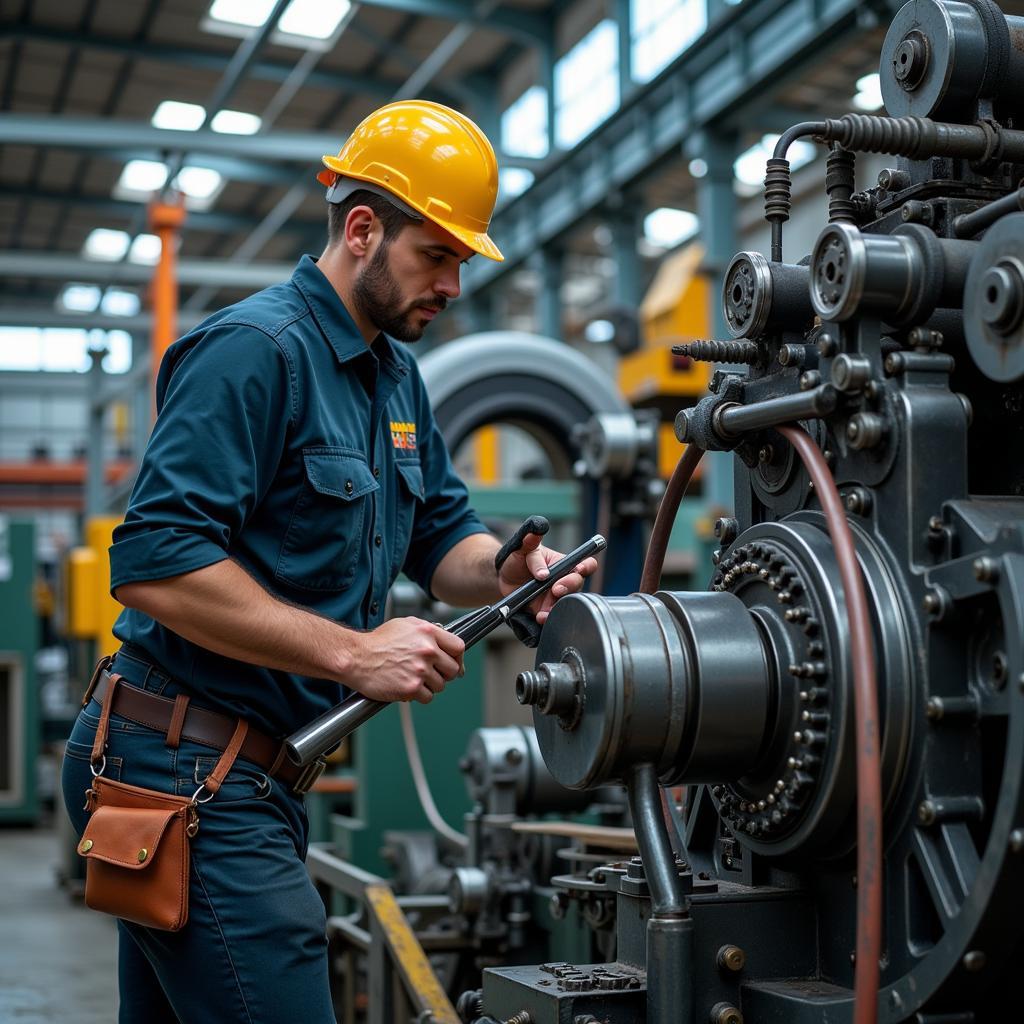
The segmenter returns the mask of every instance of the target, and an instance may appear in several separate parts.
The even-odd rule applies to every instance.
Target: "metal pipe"
[[[724,438],[734,438],[750,431],[772,427],[795,420],[815,418],[831,413],[838,403],[838,392],[831,384],[822,384],[812,390],[779,397],[748,405],[731,404],[722,406],[714,416],[714,424],[717,432]]]
[[[771,262],[781,263],[783,259],[782,237],[783,225],[789,218],[791,205],[791,181],[790,166],[786,155],[792,143],[802,137],[820,134],[825,122],[809,121],[796,124],[782,134],[776,144],[772,157],[767,161],[764,185],[765,218],[771,226]]]
[[[683,889],[661,809],[659,781],[653,764],[640,764],[633,767],[627,778],[627,793],[637,840],[651,897],[653,914],[658,917],[673,918],[688,915],[688,901]],[[679,969],[673,963],[673,970]]]
[[[854,683],[854,706],[856,745],[857,805],[857,904],[854,1024],[876,1024],[882,943],[882,810],[879,718],[874,640],[866,593],[850,527],[831,473],[820,450],[804,430],[791,424],[778,430],[791,443],[810,475],[823,511],[838,563],[852,640],[850,646]]]
[[[953,222],[954,233],[958,238],[969,239],[986,229],[1002,216],[1013,212],[1024,211],[1024,185],[1015,192],[989,203],[975,211],[957,216]]]

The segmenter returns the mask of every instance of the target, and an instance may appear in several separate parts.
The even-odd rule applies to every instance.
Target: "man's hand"
[[[498,585],[503,596],[532,579],[544,580],[548,574],[547,567],[562,558],[563,554],[544,546],[540,534],[527,534],[523,539],[522,546],[507,557],[498,574]],[[576,571],[559,580],[544,594],[530,606],[535,615],[537,623],[541,625],[545,622],[551,608],[556,601],[567,594],[579,591],[583,585],[584,578],[594,573],[597,568],[597,560],[591,556],[576,566]]]
[[[352,653],[353,659],[344,682],[371,699],[390,702],[415,700],[425,704],[444,689],[445,684],[462,673],[462,661],[465,645],[461,639],[439,626],[415,617],[407,617],[389,620],[370,632],[359,634]]]

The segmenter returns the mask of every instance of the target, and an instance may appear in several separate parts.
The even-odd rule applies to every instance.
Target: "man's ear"
[[[356,206],[347,214],[344,232],[344,242],[354,257],[361,258],[367,255],[370,248],[374,231],[377,225],[377,219],[371,208],[367,206]]]

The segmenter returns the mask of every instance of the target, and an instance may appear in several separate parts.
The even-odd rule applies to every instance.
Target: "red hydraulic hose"
[[[645,557],[639,590],[640,593],[653,594],[658,588],[669,540],[679,506],[704,451],[693,443],[687,445],[668,482],[658,509]]]
[[[874,643],[865,587],[855,553],[853,538],[836,486],[823,455],[807,433],[796,425],[777,428],[799,454],[817,492],[837,558],[851,631],[856,741],[857,811],[857,905],[854,1001],[854,1024],[875,1024],[877,1018],[882,932],[882,816],[880,749]]]

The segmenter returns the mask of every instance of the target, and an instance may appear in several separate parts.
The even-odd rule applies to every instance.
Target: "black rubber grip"
[[[532,515],[527,518],[508,541],[500,548],[495,557],[495,567],[498,572],[511,554],[520,549],[526,536],[531,534],[543,536],[550,530],[550,523],[544,516]],[[538,645],[541,629],[532,613],[528,609],[514,613],[509,617],[508,624],[516,638],[529,648],[534,648]]]
[[[544,516],[530,515],[522,524],[513,535],[497,552],[495,558],[495,570],[499,571],[509,556],[514,552],[520,549],[526,536],[531,534],[542,536],[546,534],[550,528],[549,522]]]

